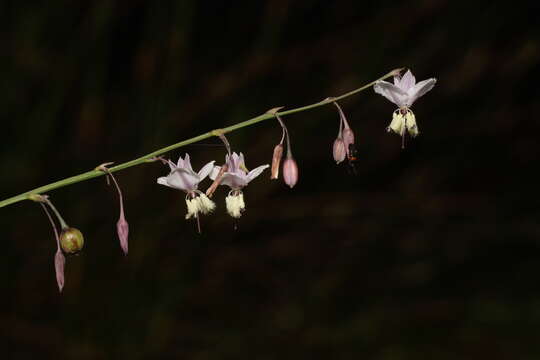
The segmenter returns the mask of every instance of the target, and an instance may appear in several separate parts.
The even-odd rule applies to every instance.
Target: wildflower
[[[416,100],[425,94],[433,88],[436,82],[436,78],[431,78],[418,83],[409,69],[402,77],[398,75],[394,76],[394,84],[384,81],[378,81],[374,86],[374,92],[380,94],[399,107],[398,109],[394,111],[392,120],[390,124],[387,128],[388,133],[391,131],[402,136],[402,147],[404,147],[405,134],[408,132],[410,136],[415,137],[419,134],[415,116],[410,108]]]
[[[176,165],[169,160],[168,164],[170,168],[170,173],[165,177],[161,177],[157,179],[157,183],[186,192],[186,200],[187,210],[186,219],[195,218],[198,220],[199,213],[206,214],[212,212],[215,208],[215,203],[206,196],[205,194],[198,190],[198,184],[207,177],[214,167],[214,160],[203,166],[198,173],[194,172],[191,165],[189,155],[187,153],[184,159],[180,156]]]
[[[245,209],[245,204],[242,189],[251,181],[262,173],[270,165],[262,165],[250,171],[248,171],[245,165],[243,153],[238,154],[233,151],[232,155],[226,155],[225,163],[227,166],[227,171],[223,172],[222,175],[220,185],[230,186],[231,190],[226,198],[226,207],[229,215],[235,218],[239,218]],[[212,180],[215,180],[220,172],[221,168],[220,166],[215,166],[209,175]]]

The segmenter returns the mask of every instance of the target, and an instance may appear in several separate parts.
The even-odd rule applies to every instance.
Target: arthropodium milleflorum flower
[[[402,77],[398,75],[394,76],[394,84],[384,81],[378,81],[374,86],[374,92],[380,94],[399,107],[398,109],[394,111],[392,121],[386,130],[391,131],[402,136],[402,148],[404,145],[404,140],[406,131],[413,137],[417,136],[419,132],[414,113],[410,108],[417,99],[425,94],[433,88],[436,82],[436,78],[431,78],[418,83],[409,69]]]
[[[189,156],[187,153],[183,160],[181,156],[176,165],[169,160],[168,164],[170,168],[170,173],[165,177],[161,177],[157,179],[157,183],[186,192],[186,201],[187,209],[186,220],[193,217],[198,219],[199,213],[206,214],[212,212],[215,208],[215,203],[206,196],[205,194],[198,190],[198,184],[207,177],[214,167],[214,160],[203,166],[198,173],[194,172],[191,165]]]
[[[250,171],[247,170],[244,160],[244,155],[233,152],[231,156],[227,155],[226,156],[227,171],[223,173],[221,180],[220,185],[225,185],[230,187],[231,189],[226,199],[226,205],[227,211],[232,218],[237,218],[241,217],[242,213],[245,209],[245,204],[242,189],[251,181],[263,172],[270,165],[262,165]],[[221,168],[220,166],[215,166],[209,176],[213,180],[215,180],[219,173]]]

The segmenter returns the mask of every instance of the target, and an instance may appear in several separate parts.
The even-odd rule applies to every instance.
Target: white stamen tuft
[[[245,205],[244,201],[243,194],[244,193],[240,192],[235,195],[228,195],[226,198],[226,203],[227,213],[234,218],[240,218],[242,214],[242,213],[245,209]]]

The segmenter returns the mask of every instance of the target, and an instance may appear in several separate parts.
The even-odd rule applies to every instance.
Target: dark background
[[[286,117],[301,177],[294,190],[270,179],[268,170],[245,189],[247,208],[236,232],[224,206],[225,187],[216,196],[218,211],[203,219],[203,235],[197,235],[193,222],[185,222],[184,194],[155,184],[168,170],[159,163],[144,165],[116,173],[125,193],[127,217],[131,227],[129,257],[122,256],[114,230],[119,210],[115,194],[102,177],[48,193],[69,224],[82,230],[87,241],[83,254],[67,259],[65,291],[59,296],[52,263],[56,246],[49,223],[37,203],[23,202],[0,209],[2,242],[0,320],[3,359],[37,359],[179,358],[184,359],[536,359],[540,356],[539,207],[537,170],[540,61],[537,1],[288,1],[62,1],[2,2],[0,14],[1,73],[0,90],[2,199],[87,170],[107,161],[124,162],[167,145],[256,116],[275,106],[299,107],[359,87],[400,66],[410,67],[419,80],[436,76],[437,86],[413,106],[421,134],[402,152],[399,137],[385,132],[395,106],[370,89],[341,102],[356,135],[360,155],[357,177],[332,161],[331,146],[338,129],[337,112],[330,106]],[[248,168],[270,162],[272,150],[282,134],[276,122],[270,120],[228,135],[234,150],[245,152]],[[188,150],[197,169],[207,161],[224,159],[223,147],[191,146],[166,154],[174,159]]]

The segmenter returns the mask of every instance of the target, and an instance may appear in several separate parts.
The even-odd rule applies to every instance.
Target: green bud
[[[69,227],[64,229],[63,229],[60,235],[60,244],[64,253],[71,255],[71,254],[75,254],[82,250],[84,243],[84,239],[82,233],[76,228]]]

